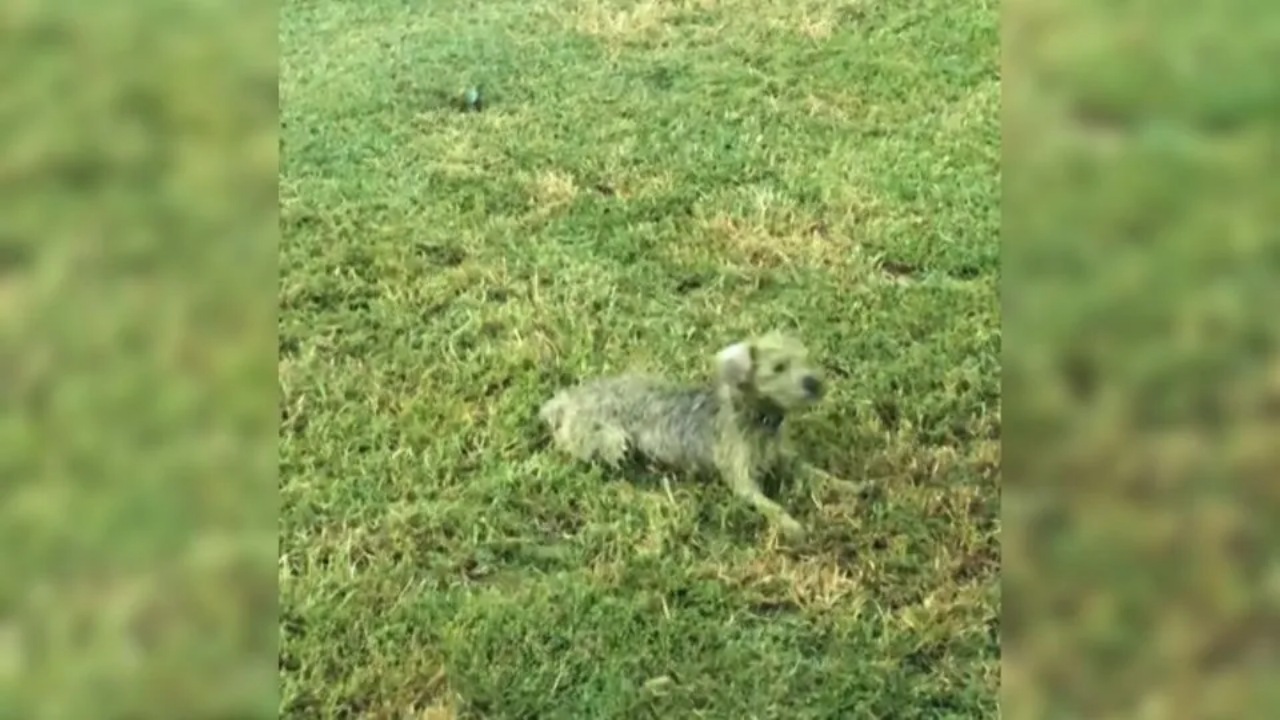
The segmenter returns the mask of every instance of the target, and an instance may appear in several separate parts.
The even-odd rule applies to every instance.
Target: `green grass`
[[[714,718],[995,717],[999,669],[999,96],[997,7],[991,3],[708,0],[704,2],[292,2],[282,12],[281,548],[282,710],[291,717]],[[786,497],[812,536],[795,546],[779,546],[764,521],[718,486],[674,482],[669,492],[570,462],[547,447],[533,412],[555,390],[581,378],[635,365],[696,379],[720,346],[774,326],[796,328],[832,375],[830,400],[794,424],[796,441],[813,461],[842,476],[883,480],[868,499]],[[481,113],[459,113],[453,101],[469,83],[482,83],[490,105]]]

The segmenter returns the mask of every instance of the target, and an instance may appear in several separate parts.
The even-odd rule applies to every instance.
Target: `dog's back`
[[[585,459],[599,458],[611,461],[620,455],[615,449],[618,442],[626,444],[621,452],[638,454],[651,461],[689,470],[707,470],[713,468],[717,399],[709,389],[684,387],[651,376],[625,375],[589,381],[558,393],[541,407],[540,416],[562,445]]]

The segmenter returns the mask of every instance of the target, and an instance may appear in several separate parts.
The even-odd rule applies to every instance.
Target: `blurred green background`
[[[1258,3],[1079,3],[1013,0],[1003,14],[1004,369],[1005,453],[1004,523],[1003,708],[1011,717],[1168,718],[1274,718],[1280,710],[1276,643],[1280,638],[1280,338],[1280,190],[1276,182],[1280,89],[1275,77],[1280,21]]]
[[[0,435],[0,718],[261,717],[275,710],[275,406],[274,319],[277,221],[276,27],[273,7],[253,3],[145,2],[124,5],[13,1],[0,8]]]

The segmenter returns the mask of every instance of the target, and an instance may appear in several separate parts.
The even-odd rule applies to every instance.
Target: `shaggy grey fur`
[[[558,447],[583,461],[599,461],[616,468],[630,455],[686,472],[719,475],[737,495],[774,521],[784,533],[796,537],[804,532],[799,522],[761,491],[761,480],[772,472],[802,472],[816,478],[842,485],[849,484],[792,458],[785,449],[784,426],[788,414],[816,403],[824,394],[820,372],[810,363],[806,348],[793,337],[776,332],[728,346],[717,354],[715,382],[701,387],[683,386],[650,376],[632,374],[593,380],[559,393],[542,406],[539,417],[547,424]]]

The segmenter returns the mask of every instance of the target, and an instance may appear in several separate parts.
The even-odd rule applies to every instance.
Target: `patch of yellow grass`
[[[796,558],[780,552],[769,552],[739,564],[717,565],[704,571],[730,587],[762,600],[775,601],[788,601],[805,610],[829,611],[838,608],[842,614],[857,613],[862,605],[861,584],[856,572],[842,566],[838,558],[827,554]]]
[[[586,0],[577,5],[572,12],[573,24],[578,31],[611,44],[626,44],[644,40],[660,32],[673,16],[684,9],[689,3],[658,0],[644,0],[634,3],[606,2],[599,0]]]
[[[426,681],[425,693],[433,698],[433,704],[424,708],[412,708],[407,717],[415,717],[419,720],[455,720],[458,716],[457,705],[450,690],[447,675],[444,669],[440,668],[433,676]]]
[[[797,264],[828,264],[823,259],[829,259],[829,254],[822,246],[823,240],[820,227],[816,223],[810,228],[795,227],[783,229],[775,229],[725,213],[719,213],[704,222],[705,235],[710,245],[748,265],[756,267],[768,267]]]
[[[835,27],[835,20],[829,10],[825,9],[810,11],[806,10],[800,12],[794,23],[795,28],[800,34],[813,40],[824,40],[830,37]]]
[[[828,0],[811,0],[799,3],[776,0],[761,2],[754,0],[643,0],[639,2],[622,2],[618,0],[583,0],[570,11],[570,23],[577,31],[615,46],[644,42],[661,36],[677,17],[684,15],[703,16],[707,21],[703,26],[721,29],[737,26],[754,32],[760,28],[798,34],[817,41],[825,40],[832,35],[838,24],[834,15],[835,5]]]
[[[429,707],[422,711],[420,716],[420,720],[455,720],[458,716],[456,710],[452,704],[447,704]]]
[[[688,260],[692,257],[712,255],[732,265],[757,268],[795,267],[855,269],[866,265],[868,261],[861,248],[855,228],[864,221],[860,217],[868,214],[869,203],[855,198],[821,216],[800,213],[778,194],[766,188],[748,190],[747,210],[716,210],[709,212],[697,222],[698,229],[689,243],[668,249],[679,260]]]
[[[572,203],[579,194],[580,190],[573,176],[557,171],[551,170],[538,174],[531,182],[530,193],[538,206],[538,213],[548,213]]]

